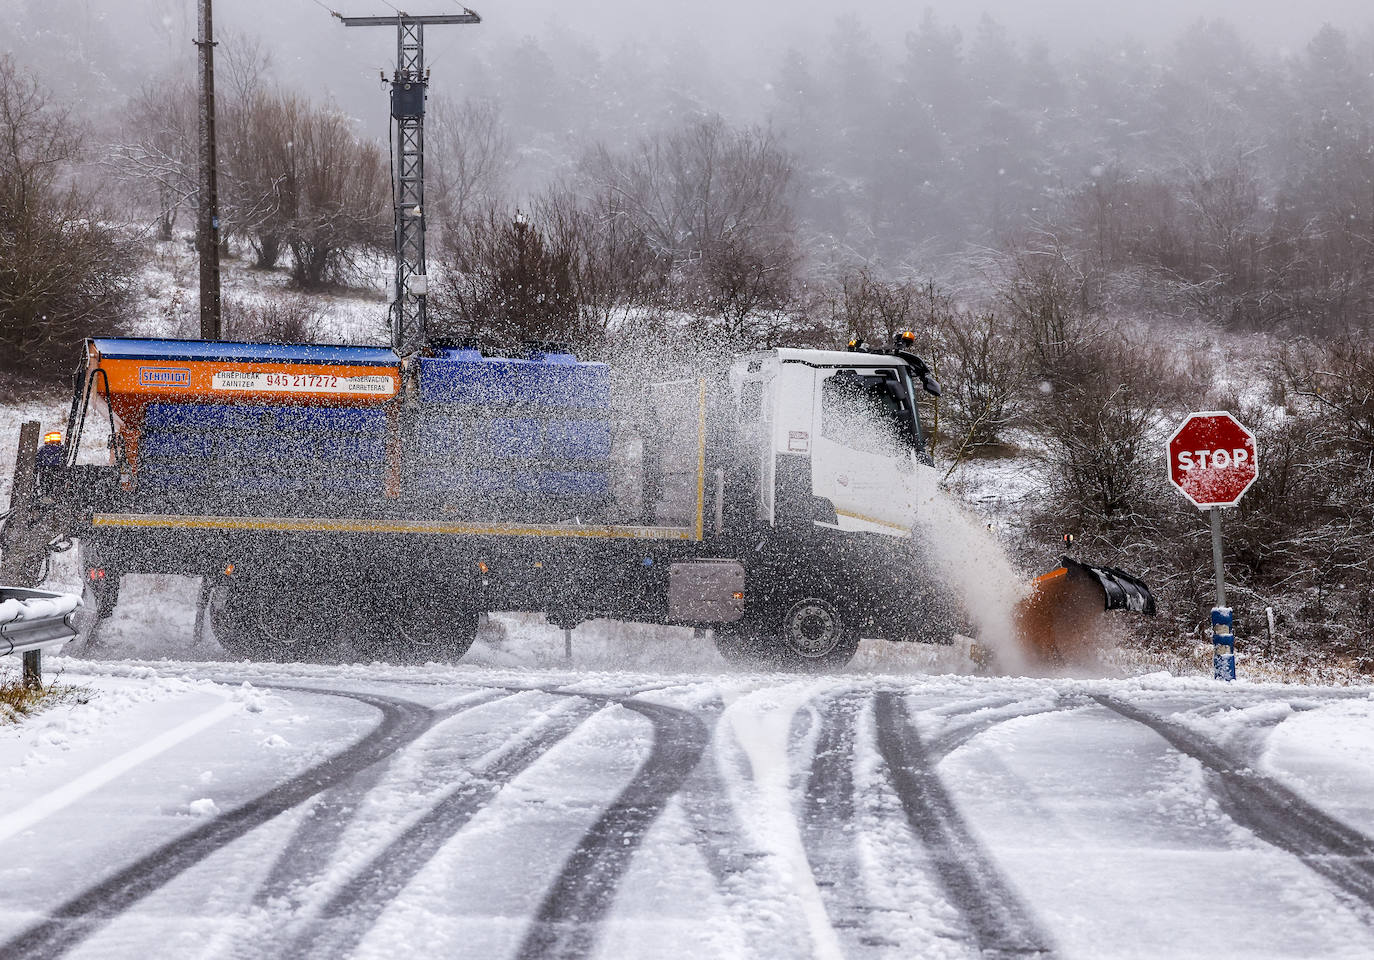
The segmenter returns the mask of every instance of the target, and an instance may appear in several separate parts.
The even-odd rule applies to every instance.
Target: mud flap
[[[1156,605],[1152,592],[1143,581],[1117,568],[1097,566],[1062,557],[1061,566],[1035,579],[1032,591],[1016,612],[1016,626],[1023,650],[1031,660],[1047,665],[1061,666],[1086,660],[1095,648],[1104,612],[1122,610],[1154,617]]]
[[[36,421],[27,421],[21,427],[8,512],[0,521],[0,582],[27,587],[34,587],[41,581],[47,554],[47,544],[57,534],[39,506],[37,494],[37,457],[39,445],[40,424]]]

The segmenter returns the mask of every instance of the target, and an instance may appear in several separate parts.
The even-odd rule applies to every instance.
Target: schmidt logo
[[[171,387],[188,387],[190,370],[182,368],[139,367],[139,384],[146,386]]]

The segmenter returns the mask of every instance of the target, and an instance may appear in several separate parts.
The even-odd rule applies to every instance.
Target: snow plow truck
[[[482,612],[538,611],[566,629],[593,617],[708,628],[726,659],[806,669],[843,666],[863,637],[946,642],[968,623],[912,529],[913,478],[934,470],[917,400],[940,389],[908,340],[882,350],[775,349],[730,359],[714,375],[648,383],[550,344],[492,353],[465,344],[435,344],[411,356],[369,346],[98,338],[85,342],[65,430],[22,431],[17,463],[34,481],[18,486],[0,538],[0,583],[35,584],[43,578],[50,552],[76,546],[85,583],[84,632],[92,641],[117,604],[125,574],[162,573],[202,577],[202,611],[219,643],[236,656],[295,659],[343,637],[361,656],[456,660],[472,645]],[[1106,609],[1155,612],[1146,584],[1122,571],[1067,561],[1038,582],[1018,619],[1029,652],[1053,662],[1061,636],[1078,636]]]

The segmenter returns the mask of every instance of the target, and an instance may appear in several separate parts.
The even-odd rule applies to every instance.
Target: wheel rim
[[[810,659],[823,657],[835,650],[841,642],[843,635],[842,624],[838,613],[831,603],[817,599],[806,599],[797,602],[789,609],[784,622],[783,639],[787,646],[798,655]]]

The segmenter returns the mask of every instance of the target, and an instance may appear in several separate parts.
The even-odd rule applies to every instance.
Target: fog
[[[667,5],[618,0],[576,5],[558,0],[511,0],[474,3],[483,25],[431,29],[426,42],[437,88],[471,82],[480,61],[517,56],[521,41],[533,40],[554,59],[601,57],[608,71],[678,63],[686,85],[719,86],[722,100],[711,109],[759,111],[786,49],[823,56],[837,19],[854,18],[868,30],[877,46],[895,53],[926,12],[970,38],[985,15],[993,18],[1017,44],[1043,43],[1059,56],[1126,42],[1164,50],[1191,24],[1216,17],[1229,21],[1260,54],[1290,55],[1300,51],[1321,24],[1328,22],[1359,35],[1372,23],[1368,4],[1355,0],[1314,0],[1301,4],[1271,0],[1159,0],[1155,2],[1103,4],[1097,0],[990,0],[979,5],[942,1],[917,5],[869,0],[837,6],[813,0],[738,3],[716,0]],[[192,0],[0,0],[0,50],[39,70],[55,86],[71,85],[78,96],[127,95],[130,87],[175,65],[191,68],[196,9]],[[328,14],[334,8],[347,15],[385,14],[396,8],[385,0],[216,0],[215,15],[220,36],[257,36],[270,54],[276,77],[313,96],[329,95],[350,110],[365,112],[380,69],[389,69],[394,59],[394,36],[386,29],[346,30]],[[458,6],[450,0],[435,0],[411,12],[442,12]]]

